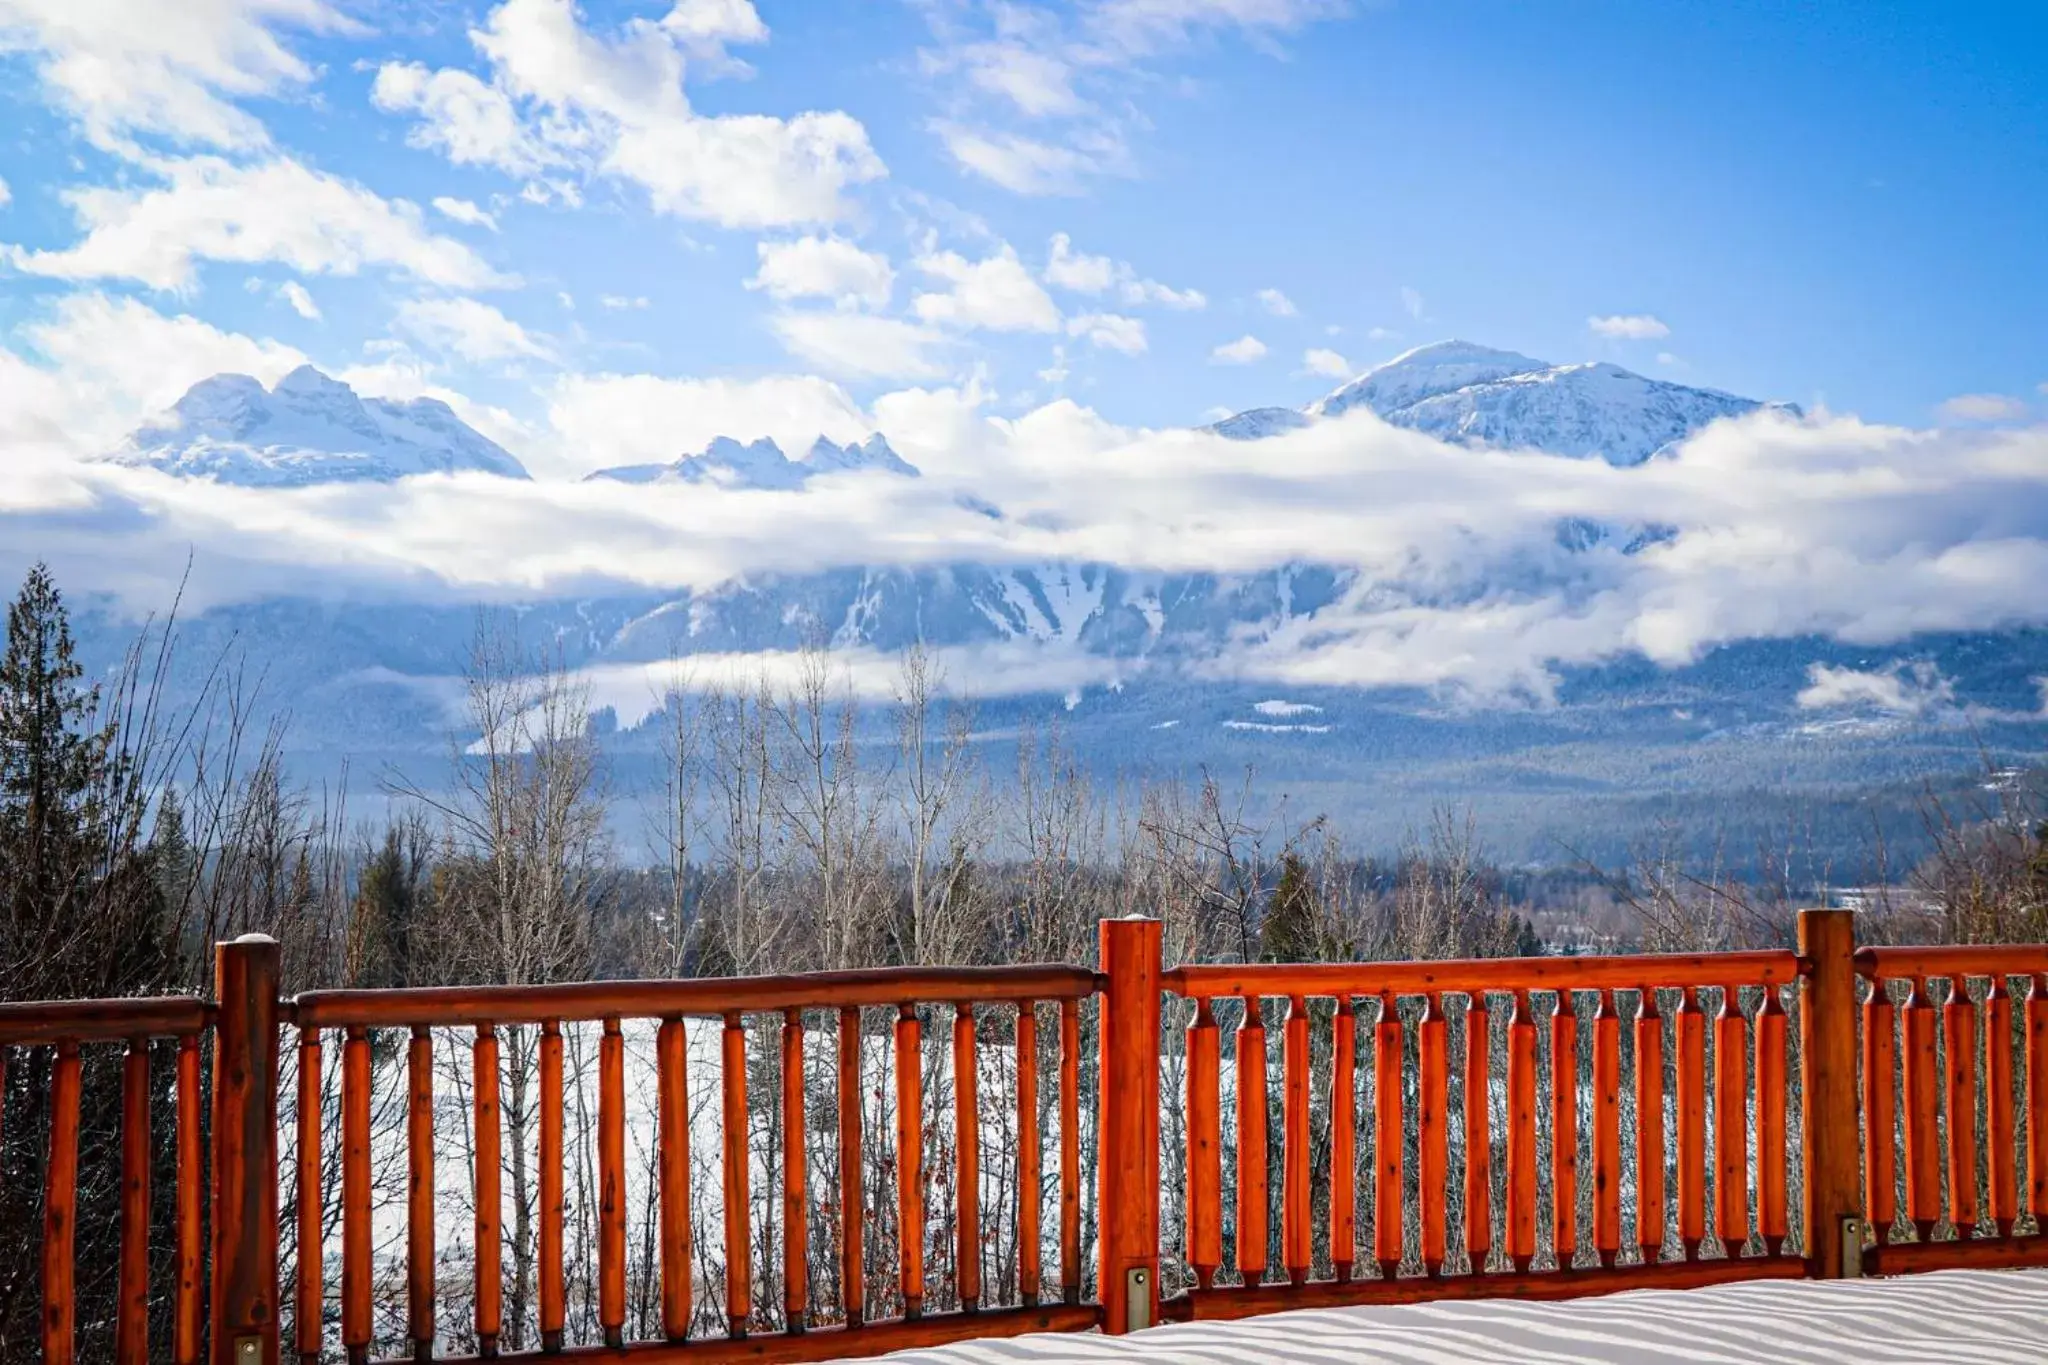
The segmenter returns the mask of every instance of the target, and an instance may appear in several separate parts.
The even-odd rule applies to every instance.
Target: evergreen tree
[[[1319,944],[1319,925],[1321,918],[1312,874],[1303,857],[1291,850],[1282,855],[1280,878],[1267,906],[1261,925],[1259,950],[1261,959],[1270,962],[1303,962],[1316,960]]]

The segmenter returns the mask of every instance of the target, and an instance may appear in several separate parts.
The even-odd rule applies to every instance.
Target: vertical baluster
[[[1441,1276],[1446,1253],[1446,1214],[1449,1201],[1448,1176],[1448,1029],[1440,994],[1432,992],[1424,996],[1424,1014],[1418,1025],[1419,1104],[1418,1109],[1418,1169],[1423,1263],[1426,1275]]]
[[[1552,1072],[1552,1170],[1554,1250],[1559,1270],[1572,1268],[1577,1248],[1578,1201],[1577,1196],[1578,1151],[1577,1100],[1579,1071],[1575,993],[1566,988],[1557,992],[1551,1032]]]
[[[543,1350],[553,1352],[562,1348],[565,1316],[563,1223],[565,1211],[563,1127],[564,1117],[563,1040],[558,1021],[549,1020],[542,1024],[539,1054],[539,1144],[540,1227],[538,1239],[539,1323]]]
[[[1959,973],[1950,979],[1950,994],[1942,1013],[1946,1047],[1946,1102],[1949,1191],[1949,1211],[1957,1239],[1967,1239],[1974,1234],[1978,1213],[1976,1157],[1976,1086],[1978,1054],[1974,1004],[1970,1001],[1965,980]]]
[[[1681,1006],[1676,1020],[1678,1109],[1677,1115],[1676,1154],[1680,1233],[1687,1260],[1697,1259],[1704,1239],[1706,1154],[1705,1017],[1699,1003],[1697,987],[1688,986],[1683,989]]]
[[[1870,993],[1863,1007],[1863,1055],[1865,1154],[1865,1211],[1878,1245],[1889,1243],[1897,1214],[1896,1181],[1897,1166],[1895,1066],[1897,1055],[1895,1008],[1883,978],[1869,981]]]
[[[747,1081],[744,1022],[739,1012],[729,1012],[723,1017],[721,1069],[723,1155],[724,1251],[727,1279],[728,1336],[737,1341],[747,1335],[752,1314]]]
[[[955,1106],[956,1181],[956,1224],[955,1275],[963,1313],[975,1313],[980,1307],[981,1279],[978,1076],[977,1072],[976,1027],[972,1003],[962,1001],[954,1006],[953,1053]]]
[[[1536,1250],[1536,1214],[1538,1194],[1537,1147],[1537,1049],[1533,1007],[1527,990],[1514,993],[1508,1025],[1508,1058],[1506,1210],[1509,1256],[1516,1272],[1528,1272]]]
[[[121,1134],[122,1154],[122,1187],[116,1346],[116,1360],[122,1365],[148,1365],[150,1186],[151,1143],[149,1054],[147,1038],[130,1039],[124,1056]],[[0,1095],[4,1095],[4,1072],[0,1072]],[[317,1356],[317,1305],[315,1347]],[[318,1203],[315,1195],[316,1227]]]
[[[895,1032],[897,1170],[898,1186],[898,1236],[900,1256],[900,1287],[906,1319],[921,1318],[924,1283],[924,1247],[925,1225],[922,1182],[922,1153],[921,1026],[914,1004],[901,1004]]]
[[[1257,1285],[1263,1280],[1268,1254],[1268,1116],[1266,1086],[1267,1055],[1261,1003],[1257,997],[1244,998],[1245,1014],[1236,1035],[1238,1172],[1236,1257],[1238,1268],[1246,1285]]]
[[[42,1339],[44,1365],[74,1365],[76,1316],[75,1241],[81,1075],[78,1045],[66,1041],[58,1043],[52,1068],[50,1134],[46,1167],[42,1267],[43,1308]]]
[[[1201,1290],[1209,1290],[1221,1263],[1220,1037],[1209,998],[1199,998],[1187,1041],[1187,1163],[1188,1167],[1187,1256]]]
[[[1747,1031],[1738,986],[1724,985],[1715,1029],[1715,1160],[1716,1229],[1728,1258],[1742,1256],[1749,1237],[1747,1126]]]
[[[1470,994],[1466,1018],[1464,1113],[1465,1133],[1465,1244],[1472,1274],[1485,1273],[1492,1244],[1492,1204],[1490,1106],[1490,1042],[1489,1015],[1484,992],[1476,991]]]
[[[319,1365],[323,1334],[322,1191],[321,1174],[321,1076],[322,1048],[318,1029],[301,1029],[298,1057],[297,1115],[295,1346],[304,1365]],[[147,1268],[145,1260],[141,1273],[146,1316]],[[146,1077],[143,1103],[146,1115]]]
[[[858,1006],[845,1006],[840,1009],[838,1027],[838,1138],[840,1199],[840,1276],[842,1309],[848,1328],[857,1328],[865,1322],[866,1286],[864,1259],[865,1201],[863,1195],[862,1128],[862,1057],[861,1014]]]
[[[1017,1228],[1020,1303],[1028,1308],[1037,1305],[1041,1292],[1041,1141],[1039,1115],[1036,1001],[1019,1001],[1016,1022],[1018,1150],[1017,1166],[1019,1207]],[[1212,1046],[1210,1102],[1214,1113],[1214,1058]]]
[[[1603,990],[1597,993],[1597,1009],[1594,1021],[1593,1057],[1594,1237],[1596,1250],[1602,1267],[1615,1265],[1621,1243],[1620,1070],[1620,1022],[1612,991]]]
[[[342,1105],[343,1206],[342,1211],[342,1339],[351,1365],[365,1365],[372,1339],[371,1303],[372,1277],[370,1162],[371,1057],[367,1031],[361,1026],[347,1028],[343,1052]]]
[[[475,1319],[480,1357],[491,1358],[497,1356],[502,1325],[502,1170],[499,1043],[494,1024],[478,1024],[472,1048],[473,1086],[474,1172]]]
[[[1655,987],[1641,988],[1636,1026],[1635,1086],[1637,1143],[1636,1235],[1640,1254],[1645,1266],[1660,1263],[1667,1226],[1665,1171],[1664,1092],[1663,1074],[1664,1027]]]
[[[1992,975],[1983,1004],[1984,1025],[1987,1036],[1987,1126],[1991,1212],[1999,1237],[2010,1237],[2018,1212],[2016,1159],[2017,1137],[2013,1107],[2013,1063],[2012,1000],[2004,974]]]
[[[1072,998],[1061,1001],[1060,1034],[1061,1094],[1061,1148],[1060,1155],[1061,1201],[1062,1301],[1070,1306],[1080,1302],[1081,1274],[1079,1220],[1079,1001]]]
[[[656,1036],[659,1176],[663,1334],[673,1344],[687,1340],[692,1313],[689,1124],[686,1026],[681,1016],[664,1020]]]
[[[177,1181],[175,1247],[175,1285],[173,1311],[173,1365],[197,1365],[200,1347],[201,1281],[201,1196],[204,1185],[200,1115],[200,1050],[197,1036],[178,1039],[176,1067],[176,1158]]]
[[[599,1321],[606,1346],[616,1350],[624,1345],[626,1213],[624,1142],[624,1086],[623,1041],[619,1019],[604,1019],[599,1050],[599,1107],[598,1126],[599,1168]]]
[[[411,1032],[408,1054],[408,1190],[407,1237],[408,1299],[407,1333],[416,1359],[431,1360],[435,1338],[435,1261],[433,1103],[431,1036],[429,1029],[416,1025]]]
[[[1404,1061],[1404,1034],[1394,994],[1382,994],[1375,1040],[1375,1255],[1383,1278],[1391,1280],[1397,1275],[1403,1258],[1404,1240],[1404,1146],[1402,1084]]]
[[[2037,1235],[2048,1234],[2048,974],[2029,977],[2029,997],[2026,1009],[2026,1073],[2029,1151],[2028,1158],[2029,1206],[2038,1223]]]
[[[1312,1252],[1309,1176],[1309,1130],[1310,1086],[1307,1008],[1303,996],[1291,996],[1283,1034],[1283,1257],[1290,1282],[1298,1286],[1307,1282]]]
[[[1927,1240],[1940,1216],[1940,1157],[1938,1151],[1935,1016],[1925,977],[1911,978],[1910,991],[1903,1009],[1905,1041],[1904,1091],[1907,1216],[1922,1241]]]
[[[1789,1230],[1787,1192],[1787,1016],[1781,1003],[1779,986],[1766,985],[1756,1021],[1756,1075],[1758,1212],[1767,1255],[1779,1256]]]
[[[780,1039],[782,1128],[784,1305],[786,1329],[791,1334],[802,1334],[808,1327],[809,1204],[807,1186],[806,1124],[804,1078],[804,1033],[801,1009],[785,1009]]]
[[[1356,1015],[1349,998],[1337,999],[1333,1021],[1331,1112],[1331,1158],[1330,1254],[1338,1283],[1348,1283],[1353,1279],[1356,1251],[1356,1139],[1357,1117],[1356,1084]]]

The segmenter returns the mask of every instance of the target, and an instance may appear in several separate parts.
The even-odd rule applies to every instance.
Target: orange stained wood
[[[487,1355],[495,1354],[502,1329],[502,1166],[499,1041],[493,1025],[479,1025],[472,1045],[474,1158],[473,1211],[475,1258],[475,1324],[481,1352]]]
[[[1917,977],[1989,976],[1999,972],[2021,974],[2048,973],[2048,944],[1968,945],[1870,946],[1854,951],[1855,971],[1873,979],[1898,979]]]
[[[607,1346],[616,1349],[623,1345],[625,1294],[626,1203],[624,1141],[624,1081],[623,1040],[619,1019],[605,1019],[599,1049],[598,1159],[599,1163],[599,1322]]]
[[[1039,1109],[1036,1002],[1020,1001],[1017,1007],[1016,1029],[1018,1150],[1018,1266],[1020,1303],[1029,1308],[1039,1302],[1042,1289],[1041,1249],[1042,1157]]]
[[[1578,1147],[1577,1105],[1579,1068],[1575,995],[1568,989],[1557,994],[1551,1025],[1552,1087],[1552,1149],[1553,1239],[1558,1266],[1568,1269],[1573,1263],[1577,1247],[1578,1201],[1577,1197]]]
[[[787,1331],[799,1333],[808,1329],[809,1209],[804,1076],[804,1030],[801,1010],[793,1007],[784,1012],[780,1041],[780,1065],[783,1181],[782,1211],[784,1310]]]
[[[42,1262],[43,1306],[41,1332],[44,1365],[72,1365],[75,1360],[75,1249],[81,1071],[77,1043],[59,1042],[51,1070],[50,1133],[45,1169]]]
[[[721,1041],[722,1157],[728,1333],[736,1339],[746,1336],[752,1315],[752,1252],[750,1218],[746,1041],[742,1016],[736,1012],[725,1015]]]
[[[1450,1195],[1448,1187],[1448,1110],[1449,1104],[1448,1027],[1439,995],[1424,996],[1425,1012],[1418,1025],[1418,1185],[1420,1198],[1422,1257],[1426,1273],[1441,1275],[1446,1252],[1446,1213]]]
[[[425,1027],[413,1028],[408,1049],[408,1176],[407,1243],[408,1294],[407,1335],[415,1344],[415,1354],[431,1354],[435,1333],[435,1264],[433,1103],[431,1034]]]
[[[1907,1217],[1914,1224],[1922,1241],[1928,1239],[1940,1215],[1941,1158],[1938,1149],[1938,1107],[1936,1072],[1935,1015],[1925,979],[1913,977],[1904,1010],[1904,1092]]]
[[[1356,1143],[1357,1121],[1356,1076],[1356,1015],[1350,999],[1337,1000],[1332,1034],[1330,1253],[1338,1282],[1348,1282],[1353,1278],[1356,1252]]]
[[[1182,966],[1163,973],[1163,987],[1185,996],[1287,996],[1332,997],[1423,994],[1447,992],[1588,990],[1653,984],[1671,986],[1730,977],[1756,983],[1789,983],[1800,978],[1799,956],[1788,950],[1729,953],[1515,958],[1394,962],[1305,964],[1207,964]]]
[[[920,1021],[914,1005],[900,1004],[895,1031],[896,1121],[896,1160],[898,1201],[899,1282],[906,1320],[923,1315],[925,1222],[922,1177],[922,1054]]]
[[[1704,1239],[1706,1166],[1705,1016],[1700,1008],[1697,988],[1686,987],[1676,1021],[1677,1043],[1677,1116],[1676,1155],[1680,1235],[1688,1259],[1697,1259]]]
[[[1490,1043],[1489,1014],[1484,993],[1470,995],[1466,1018],[1466,1042],[1464,1082],[1465,1164],[1465,1242],[1473,1273],[1484,1272],[1492,1244],[1492,1206],[1490,1104]]]
[[[1957,976],[1950,981],[1950,995],[1944,1009],[1947,1135],[1950,1216],[1959,1238],[1973,1235],[1978,1218],[1976,1154],[1976,1086],[1979,1046],[1976,1031],[1976,1010],[1969,998],[1964,979]]]
[[[1404,1059],[1404,1028],[1398,1012],[1396,995],[1381,994],[1374,1055],[1375,1254],[1382,1276],[1390,1279],[1397,1273],[1404,1255],[1404,1144],[1402,1090]]]
[[[956,1217],[955,1271],[962,1312],[977,1312],[980,1306],[981,1278],[978,1070],[974,1005],[963,1000],[954,1005],[953,1043]]]
[[[539,1138],[538,1147],[540,1199],[538,1318],[544,1350],[559,1350],[562,1344],[565,1316],[563,1223],[565,1214],[563,1128],[563,1042],[558,1021],[543,1021],[539,1052]]]
[[[1081,1280],[1079,1204],[1079,1060],[1080,1052],[1079,1001],[1070,997],[1061,1001],[1060,1024],[1061,1119],[1060,1150],[1060,1189],[1062,1302],[1068,1306],[1079,1305]]]
[[[840,1009],[837,1035],[838,1057],[838,1173],[840,1193],[839,1264],[842,1315],[848,1328],[860,1327],[865,1321],[866,1283],[864,1259],[865,1215],[862,1146],[862,1053],[861,1012],[856,1005]]]
[[[150,1071],[147,1039],[136,1038],[128,1042],[123,1064],[121,1215],[115,1357],[119,1365],[149,1365],[149,1262],[151,1141],[150,1120]],[[313,1204],[316,1228],[319,1204],[316,1194]]]
[[[322,1046],[318,1029],[301,1029],[298,1058],[297,1119],[296,1254],[295,1341],[299,1356],[310,1365],[317,1365],[322,1350],[324,1285],[321,1156],[321,1080]],[[145,1296],[147,1270],[144,1266]]]
[[[1220,1039],[1209,998],[1199,998],[1187,1041],[1187,1162],[1188,1168],[1187,1255],[1200,1289],[1209,1290],[1222,1263],[1221,1216]]]
[[[1758,1219],[1767,1255],[1780,1255],[1790,1228],[1787,1189],[1788,1148],[1787,1131],[1787,1038],[1788,1018],[1780,999],[1779,987],[1764,987],[1763,1001],[1756,1016],[1756,1076]]]
[[[2018,1214],[2016,1154],[2018,1137],[2013,1106],[2013,1027],[2012,1000],[2005,974],[1992,975],[1982,1007],[1986,1041],[1986,1068],[1989,1213],[2001,1237],[2010,1236]]]
[[[1594,1021],[1593,1058],[1594,1243],[1602,1267],[1614,1266],[1621,1243],[1621,1191],[1622,1175],[1620,1141],[1620,1021],[1611,991],[1601,991]]]
[[[134,1037],[184,1037],[202,1034],[213,1021],[213,1007],[206,1002],[190,996],[0,1003],[0,1048],[21,1045],[85,1044],[99,1042],[120,1043]]]
[[[176,1157],[177,1181],[174,1261],[175,1281],[172,1315],[172,1365],[198,1365],[202,1295],[202,1214],[203,1166],[200,1112],[200,1068],[199,1039],[194,1035],[179,1038],[176,1062]]]
[[[687,1338],[692,1312],[689,1123],[687,1084],[687,1039],[684,1021],[678,1017],[665,1020],[657,1030],[656,1041],[661,1272],[662,1328],[664,1339],[676,1343]]]
[[[1666,1228],[1664,1098],[1664,1025],[1655,988],[1641,989],[1636,1023],[1635,1078],[1637,1162],[1636,1236],[1643,1263],[1655,1266],[1661,1259]]]
[[[1236,1035],[1238,1172],[1236,1243],[1237,1267],[1248,1285],[1262,1282],[1267,1265],[1269,1233],[1268,1168],[1267,1053],[1261,1003],[1256,996],[1244,999],[1245,1013]]]
[[[372,1281],[370,1161],[371,1054],[367,1031],[359,1026],[347,1029],[343,1050],[342,1096],[342,1341],[353,1365],[366,1361],[372,1335],[371,1307]]]
[[[1515,1270],[1526,1273],[1535,1254],[1538,1187],[1537,1150],[1537,1044],[1532,1005],[1526,990],[1514,993],[1508,1027],[1506,1170],[1507,1249]]]
[[[1301,996],[1291,997],[1283,1035],[1283,1257],[1290,1282],[1298,1285],[1307,1283],[1312,1254],[1309,1132],[1310,1088],[1307,1004]]]
[[[1749,1231],[1747,1124],[1748,1079],[1746,1058],[1747,1030],[1738,987],[1731,985],[1722,988],[1722,1001],[1715,1023],[1715,1159],[1716,1229],[1728,1256],[1740,1256],[1747,1243]]]
[[[1883,980],[1873,980],[1864,1006],[1862,1019],[1864,1130],[1868,1137],[1865,1154],[1865,1214],[1879,1246],[1889,1242],[1897,1213],[1896,1182],[1897,1165],[1895,1064],[1897,1059],[1896,1010]]]
[[[2036,1219],[2048,1226],[2048,973],[2031,979],[2025,1019],[2026,1057],[2026,1089],[2028,1120],[2028,1204]]]

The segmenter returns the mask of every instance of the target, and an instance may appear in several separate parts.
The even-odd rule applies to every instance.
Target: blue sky
[[[1018,414],[1065,394],[1118,422],[1161,427],[1251,405],[1302,402],[1410,344],[1456,335],[1560,361],[1599,357],[1656,375],[1905,423],[2032,419],[2048,406],[2048,6],[1939,4],[1345,3],[1340,0],[1109,0],[1042,6],[951,0],[352,3],[348,0],[210,0],[81,18],[64,0],[1,0],[0,325],[19,354],[47,371],[99,367],[71,387],[111,413],[148,408],[217,357],[276,367],[303,356],[369,390],[441,393],[542,470],[695,441],[694,388],[632,410],[596,380],[728,381],[732,425],[787,402],[789,389],[745,387],[774,376],[808,376],[814,401],[865,406],[893,390],[971,385],[988,412]],[[186,315],[206,325],[173,344],[150,335]],[[592,409],[634,429],[594,435]]]

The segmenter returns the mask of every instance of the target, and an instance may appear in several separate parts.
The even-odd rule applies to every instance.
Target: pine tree
[[[1269,901],[1261,924],[1259,953],[1262,960],[1272,962],[1303,962],[1316,960],[1319,940],[1318,926],[1321,919],[1312,874],[1305,861],[1298,853],[1291,850],[1282,855],[1280,879]]]

